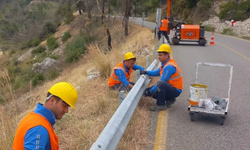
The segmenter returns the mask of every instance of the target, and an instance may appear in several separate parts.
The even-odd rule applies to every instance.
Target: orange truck
[[[174,35],[172,39],[172,43],[175,45],[177,45],[181,42],[198,42],[199,45],[204,46],[207,44],[207,41],[205,37],[205,30],[204,26],[196,25],[186,24],[182,23],[178,23],[175,27],[174,25],[175,31]],[[171,4],[172,0],[167,0],[167,17],[169,17],[171,12]],[[171,28],[167,29],[169,30],[168,32],[168,34]]]

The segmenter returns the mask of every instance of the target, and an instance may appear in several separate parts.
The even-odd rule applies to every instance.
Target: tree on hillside
[[[134,14],[134,16],[137,16],[138,14],[142,14],[143,11],[145,11],[145,2],[147,1],[143,0],[132,0],[131,4],[132,2],[132,8],[131,12],[135,13]]]
[[[85,2],[85,7],[88,14],[88,18],[91,19],[92,18],[91,13],[93,7],[95,2],[93,1],[95,0],[84,0]]]
[[[131,4],[131,0],[125,0],[125,7],[124,20],[125,34],[125,36],[128,36],[128,30],[129,18],[131,15],[131,7],[132,9]]]
[[[76,6],[80,15],[83,13],[81,12],[85,12],[85,6],[84,1],[80,0],[78,2],[77,0]]]
[[[105,4],[106,0],[102,0],[102,14],[103,14],[106,13],[104,12],[105,10],[104,11],[105,7]],[[102,16],[101,19],[102,20],[102,24],[103,24],[103,20],[105,16],[103,15]]]
[[[106,30],[108,39],[108,49],[111,50],[112,49],[111,42],[111,35],[109,29],[109,28],[106,17],[103,10],[101,10],[99,3],[99,2],[100,1],[96,0],[97,7],[98,9],[101,14],[103,20],[104,26]],[[104,0],[103,1],[103,6],[105,4],[104,1]],[[105,6],[101,7],[104,8],[104,7]]]

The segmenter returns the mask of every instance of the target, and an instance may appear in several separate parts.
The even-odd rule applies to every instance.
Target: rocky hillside
[[[204,27],[205,26],[212,31],[224,34],[232,35],[242,37],[248,39],[250,39],[250,0],[228,1],[223,1],[215,1],[213,5],[212,10],[214,10],[214,15],[210,15],[209,19],[203,22]],[[235,20],[234,26],[232,26],[231,21]]]
[[[250,18],[244,21],[237,21],[234,23],[234,27],[233,28],[230,21],[222,21],[218,18],[220,17],[214,17],[208,20],[203,22],[203,25],[206,26],[210,26],[215,29],[214,30],[214,31],[220,33],[228,34],[232,35],[236,35],[240,37],[250,37]]]
[[[175,20],[177,20],[192,24],[199,24],[200,20],[205,26],[210,31],[242,37],[250,37],[250,0],[236,0],[238,1],[232,0],[173,0],[172,3],[172,14]],[[231,20],[235,20],[236,22],[234,27],[231,26]]]

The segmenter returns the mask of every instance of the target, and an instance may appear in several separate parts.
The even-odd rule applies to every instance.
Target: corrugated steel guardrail
[[[141,75],[139,79],[135,84],[126,97],[122,102],[100,135],[96,141],[89,150],[115,150],[130,120],[139,101],[151,79],[150,79],[145,75]],[[155,59],[152,63],[147,69],[148,71],[152,70],[156,67],[159,67],[159,63],[157,66],[157,63],[155,51],[153,51],[153,59]],[[163,35],[156,47],[157,50],[161,44],[162,44],[164,40]]]
[[[148,76],[142,75],[141,76],[118,108],[104,129],[96,141],[92,146],[90,150],[115,150],[126,128],[135,109],[136,108],[139,101],[150,80]],[[158,60],[154,60],[152,64],[146,69],[149,70],[153,70],[156,65]]]

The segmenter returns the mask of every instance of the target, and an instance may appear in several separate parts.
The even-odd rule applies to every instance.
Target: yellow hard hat
[[[67,82],[59,82],[55,84],[48,90],[52,95],[59,97],[61,99],[73,108],[75,108],[74,106],[76,102],[78,97],[76,89],[75,90],[74,86]]]
[[[136,58],[132,52],[127,52],[124,56],[124,60],[128,60],[131,59]]]
[[[171,53],[171,49],[170,45],[166,44],[163,44],[159,47],[158,52],[164,52]]]

